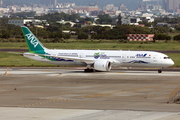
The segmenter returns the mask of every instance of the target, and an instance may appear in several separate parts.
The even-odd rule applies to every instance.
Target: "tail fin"
[[[45,48],[46,49],[36,37],[27,27],[23,26],[21,26],[21,28],[23,32],[24,37],[28,46],[29,51],[34,52],[35,51],[39,51],[43,50],[43,52]]]

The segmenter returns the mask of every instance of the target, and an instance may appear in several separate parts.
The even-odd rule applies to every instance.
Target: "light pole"
[[[64,20],[61,19],[61,20],[60,24],[61,22],[62,32],[62,40],[63,38],[63,28]]]

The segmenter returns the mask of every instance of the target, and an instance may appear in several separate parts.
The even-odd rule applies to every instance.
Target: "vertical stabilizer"
[[[27,27],[23,26],[21,26],[21,28],[23,32],[24,37],[28,46],[29,51],[31,52],[40,51],[44,51],[44,49],[46,49],[40,42],[36,37]]]

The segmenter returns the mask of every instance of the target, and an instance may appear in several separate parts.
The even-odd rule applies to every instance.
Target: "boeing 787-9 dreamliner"
[[[152,68],[156,68],[158,69],[158,73],[161,73],[163,68],[168,67],[174,65],[174,62],[166,55],[162,53],[150,51],[132,51],[112,50],[74,50],[54,49],[49,49],[45,48],[42,44],[36,37],[27,27],[23,26],[21,26],[26,41],[28,46],[29,52],[23,54],[23,57],[24,56],[31,59],[57,65],[73,65],[84,66],[86,67],[85,72],[102,71],[110,71],[112,67],[131,67]]]

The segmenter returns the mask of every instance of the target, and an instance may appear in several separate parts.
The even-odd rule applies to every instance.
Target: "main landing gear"
[[[87,65],[87,68],[83,70],[85,71],[83,72],[94,72],[96,70],[92,69],[92,66],[91,65]]]
[[[88,69],[84,69],[84,72],[94,72],[94,69],[90,69],[86,68]]]

